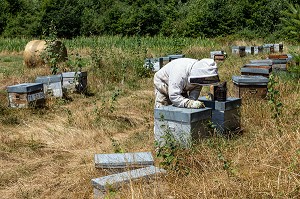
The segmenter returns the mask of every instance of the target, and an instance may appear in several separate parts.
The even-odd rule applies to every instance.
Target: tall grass
[[[93,159],[95,153],[151,151],[155,155],[153,132],[153,110],[154,98],[152,73],[143,68],[144,58],[150,56],[161,56],[180,52],[189,57],[198,58],[209,57],[210,50],[226,49],[230,57],[218,64],[221,81],[228,81],[229,95],[233,95],[231,76],[239,74],[240,68],[251,59],[262,58],[259,56],[249,56],[242,58],[232,55],[226,40],[220,40],[150,37],[141,38],[137,37],[104,36],[91,38],[76,38],[72,40],[64,40],[71,60],[77,52],[83,58],[83,70],[88,71],[88,80],[89,90],[88,94],[71,94],[68,99],[58,99],[48,102],[45,109],[8,109],[6,86],[18,83],[34,81],[37,75],[51,74],[49,68],[38,68],[30,69],[23,66],[20,54],[27,40],[8,40],[13,43],[9,49],[2,46],[0,61],[0,168],[0,193],[2,198],[92,198],[93,194],[90,179],[109,174],[109,172],[95,169]],[[288,73],[275,75],[277,83],[275,89],[280,92],[279,98],[283,105],[282,112],[278,118],[273,118],[272,106],[267,100],[243,99],[241,111],[243,134],[229,138],[216,135],[202,140],[190,150],[178,151],[179,166],[185,171],[170,171],[164,177],[134,182],[108,194],[108,198],[297,198],[300,194],[300,124],[300,93],[299,80]],[[156,166],[160,162],[155,158]],[[17,69],[23,72],[17,73]]]

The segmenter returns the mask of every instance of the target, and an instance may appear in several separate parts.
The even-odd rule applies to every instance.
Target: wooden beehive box
[[[243,75],[247,75],[258,76],[260,75],[265,77],[269,77],[269,76],[272,71],[272,63],[271,65],[264,63],[251,63],[249,64],[245,64],[241,69],[241,74]]]
[[[43,107],[45,104],[45,97],[42,83],[22,83],[24,84],[19,84],[7,87],[8,97],[9,103],[9,107],[18,108],[39,107]]]
[[[226,53],[223,51],[211,51],[210,54],[211,59],[214,59],[216,61],[224,61],[226,57]]]
[[[38,83],[43,83],[44,89],[44,91],[46,98],[51,97],[56,97],[58,98],[63,96],[62,89],[62,76],[60,75],[53,75],[49,76],[40,76],[36,78],[35,82]]]
[[[62,84],[63,92],[73,93],[75,92],[79,93],[83,93],[86,91],[87,87],[87,72],[65,72],[63,73],[62,74]]]
[[[253,97],[261,98],[265,98],[267,96],[268,86],[267,88],[269,79],[267,77],[259,76],[254,76],[243,75],[239,76],[232,76],[232,78],[234,85],[233,90],[234,88],[234,96],[238,98]]]

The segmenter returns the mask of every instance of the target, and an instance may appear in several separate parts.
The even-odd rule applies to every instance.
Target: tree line
[[[134,35],[145,36],[150,36],[159,35],[177,37],[216,37],[232,35],[238,35],[245,38],[272,37],[280,38],[299,39],[299,35],[291,33],[293,32],[299,33],[300,27],[300,12],[298,0],[100,0],[0,0],[1,5],[0,10],[0,36],[5,37],[38,37],[49,35],[53,30],[49,27],[55,27],[57,37],[64,38],[71,38],[79,36],[118,35],[130,36]],[[290,21],[296,20],[295,24]]]

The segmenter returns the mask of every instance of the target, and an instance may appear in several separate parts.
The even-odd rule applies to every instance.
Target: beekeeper
[[[199,60],[190,58],[180,58],[172,61],[167,64],[154,74],[155,96],[155,107],[157,108],[162,106],[171,105],[178,107],[187,108],[205,108],[204,104],[198,100],[201,90],[203,85],[207,85],[215,83],[219,81],[216,62],[212,59],[207,59],[207,58]]]

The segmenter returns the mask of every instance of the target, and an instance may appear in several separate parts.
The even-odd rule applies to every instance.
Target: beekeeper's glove
[[[189,100],[186,105],[186,108],[193,108],[197,109],[201,108],[205,108],[205,106],[203,102],[195,100]]]

